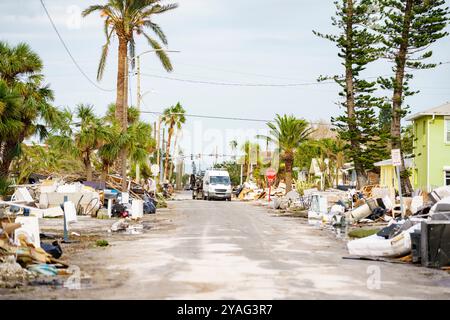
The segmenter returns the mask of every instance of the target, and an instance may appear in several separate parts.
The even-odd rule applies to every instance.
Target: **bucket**
[[[143,200],[135,199],[132,202],[132,217],[135,218],[142,218],[143,216]]]

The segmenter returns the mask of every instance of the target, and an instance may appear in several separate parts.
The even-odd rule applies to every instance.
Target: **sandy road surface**
[[[262,208],[239,202],[222,202],[183,200],[170,203],[171,211],[160,214],[170,217],[173,227],[153,230],[130,241],[117,241],[107,248],[87,251],[74,257],[84,275],[89,275],[92,281],[91,285],[80,290],[57,289],[51,290],[39,288],[19,296],[26,298],[35,298],[166,299],[327,299],[359,298],[380,299],[403,298],[450,299],[450,274],[443,272],[407,265],[341,259],[347,254],[344,243],[323,231],[310,226],[300,219],[274,216]],[[380,287],[366,284],[379,275]]]

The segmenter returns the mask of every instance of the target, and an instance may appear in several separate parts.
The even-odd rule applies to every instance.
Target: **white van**
[[[203,180],[203,199],[206,200],[219,199],[223,199],[231,201],[231,184],[230,177],[228,171],[224,170],[206,170]]]

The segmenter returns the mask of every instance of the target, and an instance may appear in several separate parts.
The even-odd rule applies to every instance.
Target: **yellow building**
[[[387,187],[391,188],[398,189],[398,186],[396,170],[394,166],[392,164],[392,159],[387,159],[389,160],[385,160],[375,163],[374,165],[378,167],[380,167],[380,180],[379,184],[383,187]],[[413,160],[410,158],[405,158],[405,165],[407,169],[411,169],[413,166]],[[411,176],[410,178],[411,182],[413,182]]]

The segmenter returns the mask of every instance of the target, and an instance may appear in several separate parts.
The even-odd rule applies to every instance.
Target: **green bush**
[[[101,239],[102,240],[97,240],[96,242],[96,246],[99,247],[107,247],[109,244],[107,240]]]

